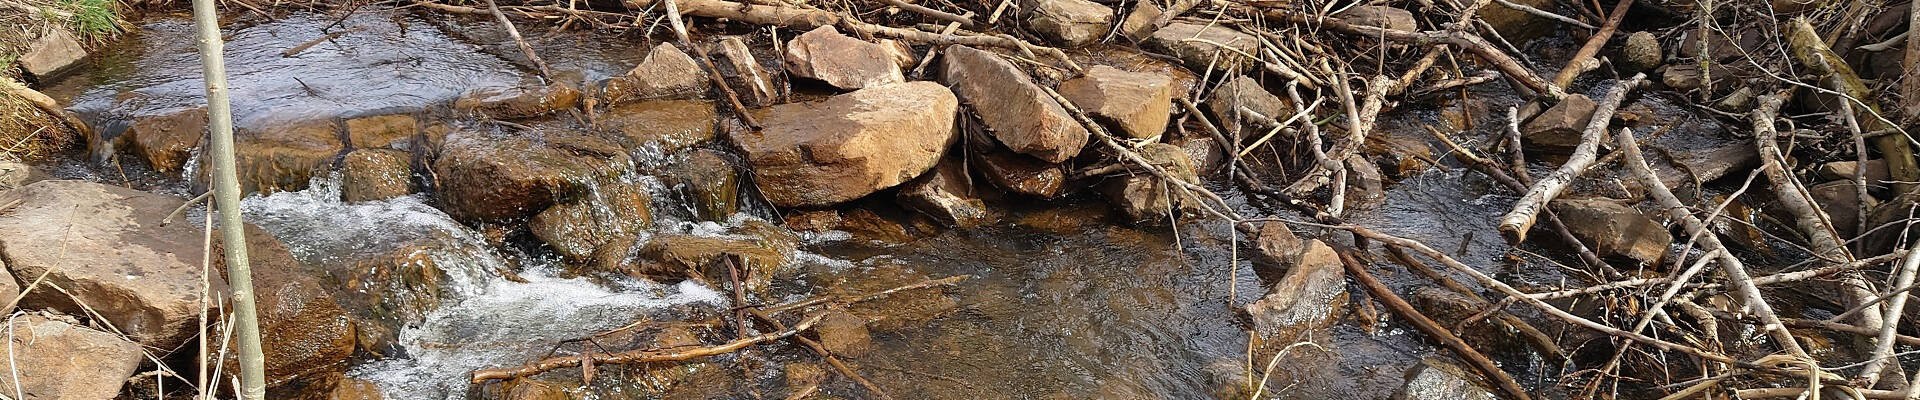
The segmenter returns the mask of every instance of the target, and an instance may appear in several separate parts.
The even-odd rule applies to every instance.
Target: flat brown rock
[[[1063,162],[1078,154],[1088,141],[1090,133],[1026,74],[1009,62],[991,53],[956,44],[945,49],[941,81],[952,88],[954,94],[970,105],[998,140],[1014,151],[1031,155],[1052,163]]]
[[[959,103],[946,88],[931,82],[910,82],[863,89],[818,102],[782,104],[762,111],[762,130],[734,133],[731,138],[745,152],[767,200],[780,207],[829,205],[851,200],[907,181],[932,168],[957,137],[952,123]]]
[[[115,399],[124,381],[131,376],[145,359],[139,345],[122,339],[112,334],[36,315],[13,318],[8,329],[11,335],[8,346],[0,346],[0,354],[9,362],[0,364],[0,372],[8,378],[0,379],[0,391],[9,396],[20,394],[26,399]]]
[[[895,51],[888,46],[865,41],[842,34],[831,25],[816,28],[798,36],[788,42],[785,54],[786,68],[794,76],[819,80],[841,89],[856,89],[904,81],[900,65],[894,59]]]
[[[1172,82],[1170,78],[1157,74],[1129,72],[1106,66],[1094,66],[1083,76],[1066,81],[1060,85],[1059,92],[1082,110],[1101,123],[1117,127],[1119,132],[1130,138],[1145,139],[1160,135],[1164,131],[1170,117]]]

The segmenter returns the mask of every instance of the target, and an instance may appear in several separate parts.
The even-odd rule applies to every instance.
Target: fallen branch
[[[531,46],[527,43],[513,24],[500,9],[494,0],[486,0],[490,12],[504,28],[520,50],[537,68],[543,78],[550,81],[554,78],[547,64],[534,52]]]
[[[1593,59],[1615,32],[1635,0],[1620,0],[1600,29],[1594,33],[1576,53],[1555,77],[1554,82],[1555,86],[1564,87],[1571,84],[1580,74],[1597,67],[1597,62]]]
[[[74,114],[60,107],[57,101],[10,78],[0,77],[0,96],[11,96],[20,98],[46,113],[57,118],[72,132],[78,137],[86,137],[91,136],[90,128]],[[64,139],[59,142],[66,142]]]
[[[1062,51],[1056,48],[1036,45],[1005,35],[984,35],[972,36],[948,35],[911,29],[892,27],[863,22],[824,10],[770,5],[740,3],[722,0],[676,0],[678,14],[730,20],[751,24],[778,26],[804,30],[831,25],[841,29],[866,35],[885,37],[935,45],[959,45],[995,47],[1044,53],[1055,58],[1069,69],[1077,72],[1083,70]],[[644,10],[659,0],[624,0],[623,5],[632,10]]]
[[[1579,144],[1566,162],[1551,174],[1538,180],[1515,204],[1512,211],[1501,218],[1499,229],[1511,244],[1523,243],[1536,217],[1548,204],[1571,184],[1574,179],[1592,165],[1599,145],[1605,140],[1607,128],[1614,114],[1628,93],[1644,81],[1645,74],[1637,74],[1626,80],[1617,82],[1600,100],[1582,134]]]
[[[1424,315],[1369,273],[1362,262],[1354,257],[1350,250],[1337,252],[1348,274],[1363,286],[1373,298],[1387,305],[1389,310],[1439,342],[1477,370],[1497,387],[1507,399],[1518,400],[1531,400],[1530,396],[1516,381],[1496,364],[1485,356],[1466,344],[1462,339]]]
[[[1445,44],[1467,50],[1531,90],[1552,99],[1557,99],[1564,96],[1561,86],[1548,82],[1517,62],[1513,57],[1498,49],[1481,37],[1468,32],[1451,30],[1439,31],[1404,31],[1352,24],[1337,18],[1319,17],[1281,9],[1265,9],[1264,13],[1267,17],[1299,24],[1317,26],[1352,35],[1376,38],[1425,46]]]
[[[1353,99],[1351,90],[1339,90],[1348,114],[1348,125],[1347,134],[1336,138],[1324,151],[1324,157],[1284,191],[1289,197],[1305,197],[1329,182],[1328,176],[1344,168],[1344,160],[1351,156],[1365,143],[1367,134],[1374,128],[1375,120],[1384,105],[1386,92],[1394,85],[1394,79],[1381,75],[1366,81],[1364,98],[1357,105]],[[1337,88],[1346,88],[1345,78],[1337,78],[1335,84]]]
[[[1785,35],[1794,57],[1816,74],[1829,77],[1834,90],[1842,101],[1856,103],[1855,116],[1861,124],[1861,129],[1866,132],[1898,132],[1894,134],[1878,135],[1872,139],[1874,145],[1885,160],[1896,194],[1908,192],[1915,188],[1914,182],[1920,182],[1920,165],[1916,161],[1907,133],[1883,117],[1882,109],[1875,100],[1876,96],[1843,59],[1829,48],[1825,41],[1805,18],[1795,18]]]
[[[936,19],[957,23],[967,26],[975,25],[975,22],[969,17],[950,13],[914,4],[901,0],[880,0],[883,2],[901,9],[920,14]]]
[[[698,347],[686,350],[646,349],[614,353],[596,353],[550,358],[519,367],[496,369],[483,369],[474,372],[469,381],[474,384],[482,384],[492,380],[503,380],[530,376],[555,369],[579,367],[586,361],[596,365],[681,361],[730,353],[752,345],[793,336],[810,328],[826,314],[816,314],[805,319],[790,329],[743,338],[715,346]]]

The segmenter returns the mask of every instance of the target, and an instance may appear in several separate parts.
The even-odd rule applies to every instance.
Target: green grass
[[[46,15],[47,19],[54,20],[65,19],[65,23],[85,40],[91,42],[98,42],[109,38],[121,32],[122,21],[119,15],[117,0],[55,0],[49,7],[65,15]]]

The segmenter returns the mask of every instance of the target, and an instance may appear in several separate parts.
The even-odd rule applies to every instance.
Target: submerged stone
[[[610,108],[599,118],[598,125],[614,131],[616,140],[629,150],[644,149],[661,154],[670,154],[712,139],[716,136],[715,125],[718,119],[714,104],[706,101],[688,100],[657,100],[618,105]]]
[[[557,204],[533,216],[528,223],[529,230],[539,239],[568,259],[576,261],[588,261],[604,245],[633,237],[652,224],[651,200],[646,191],[635,183],[608,180],[590,185],[584,193],[569,201]]]
[[[411,158],[407,153],[386,149],[363,149],[350,152],[345,157],[341,171],[342,185],[341,191],[344,201],[352,202],[382,200],[411,194],[414,190],[413,185]]]
[[[1593,244],[1593,250],[1602,256],[1627,258],[1649,265],[1658,265],[1674,239],[1664,226],[1624,203],[1610,199],[1599,198],[1594,199],[1560,199],[1553,202],[1551,207],[1566,224],[1567,228],[1584,243]]]
[[[268,193],[282,191],[296,191],[306,188],[313,177],[330,170],[334,161],[345,149],[335,123],[329,120],[310,120],[270,128],[237,130],[235,134],[235,149],[236,165],[242,191],[252,193]],[[200,167],[209,171],[212,157],[202,157]]]
[[[697,218],[710,221],[723,221],[739,210],[739,199],[740,178],[733,161],[718,151],[703,149],[697,149],[686,153],[670,170],[669,181],[687,201]]]
[[[531,88],[482,88],[469,91],[454,102],[454,108],[460,111],[478,113],[494,119],[517,119],[535,117],[574,107],[581,103],[582,94],[577,88],[562,82],[555,82],[546,86]]]

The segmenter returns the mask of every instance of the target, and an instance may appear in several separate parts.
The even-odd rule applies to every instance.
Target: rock
[[[750,239],[699,236],[683,234],[660,234],[653,237],[639,251],[641,264],[633,271],[650,276],[666,278],[682,278],[687,270],[701,271],[707,277],[722,278],[730,275],[719,258],[725,256],[738,257],[742,262],[743,274],[748,277],[744,283],[747,293],[764,294],[775,277],[787,275],[786,266],[797,240],[792,234],[781,230]]]
[[[256,294],[256,302],[265,358],[265,372],[270,391],[298,388],[314,389],[315,383],[320,386],[333,385],[331,377],[345,371],[346,361],[356,348],[355,324],[328,291],[329,286],[311,272],[273,235],[257,227],[248,226],[246,235]],[[229,358],[226,370],[237,371],[237,359]],[[214,250],[217,257],[224,250]],[[222,278],[227,277],[221,268]]]
[[[993,53],[957,45],[948,47],[943,54],[941,82],[949,86],[960,99],[967,102],[997,139],[1015,152],[1031,155],[1051,163],[1061,163],[1080,153],[1091,134],[1063,108],[1030,79],[1029,75]]]
[[[1836,161],[1821,165],[1815,172],[1817,177],[1823,180],[1843,180],[1850,181],[1856,177],[1858,161]],[[1884,159],[1869,159],[1866,165],[1866,181],[1870,188],[1890,179],[1889,173]]]
[[[72,315],[88,315],[75,300],[86,304],[135,341],[151,347],[172,349],[194,335],[200,309],[202,232],[191,223],[160,224],[161,220],[185,202],[182,198],[81,181],[43,181],[0,194],[0,204],[19,203],[0,215],[0,253],[15,279],[32,279],[46,273],[45,282],[65,289],[72,297],[54,290],[36,290],[19,302],[21,308],[48,308]],[[225,283],[216,277],[211,283],[214,293],[224,293]]]
[[[1428,161],[1434,159],[1432,147],[1424,140],[1407,134],[1397,134],[1387,129],[1382,129],[1367,137],[1362,151],[1395,176],[1404,178],[1434,166]]]
[[[1522,126],[1522,138],[1529,150],[1561,154],[1569,153],[1579,144],[1581,136],[1597,105],[1587,96],[1579,94],[1571,94],[1533,118]]]
[[[706,94],[711,84],[706,72],[697,61],[670,43],[661,43],[650,50],[641,63],[624,75],[608,79],[600,85],[600,98],[608,104],[618,104],[629,101],[655,99],[690,99],[702,97]]]
[[[20,187],[39,180],[44,180],[44,174],[27,164],[9,160],[0,160],[0,192]]]
[[[1059,93],[1098,122],[1105,124],[1127,137],[1138,139],[1146,139],[1158,136],[1164,131],[1170,117],[1171,99],[1171,80],[1164,75],[1129,72],[1106,66],[1093,66],[1085,75],[1060,83]]]
[[[535,117],[574,107],[581,103],[582,93],[571,85],[557,81],[546,86],[534,88],[483,88],[470,91],[455,100],[454,108],[460,111],[484,114],[488,117],[498,119],[517,119]]]
[[[1532,40],[1552,33],[1557,22],[1497,3],[1493,3],[1479,9],[1479,17],[1493,27],[1500,35],[1516,45],[1523,45]],[[1558,7],[1553,0],[1514,0],[1511,2],[1553,12]]]
[[[1190,70],[1203,71],[1212,66],[1223,71],[1236,72],[1244,70],[1257,62],[1242,54],[1259,54],[1259,40],[1255,37],[1223,25],[1185,22],[1175,22],[1157,30],[1144,41],[1147,49],[1178,57]],[[1226,46],[1233,50],[1220,50],[1215,43]]]
[[[1713,107],[1721,111],[1738,114],[1748,112],[1754,108],[1755,93],[1752,87],[1742,86],[1714,103]]]
[[[643,149],[646,153],[666,155],[671,154],[711,139],[716,136],[715,124],[717,120],[716,110],[712,102],[680,100],[658,100],[619,105],[610,108],[600,117],[599,124],[612,130],[623,146],[630,150]]]
[[[1858,192],[1852,181],[1834,181],[1814,185],[1806,189],[1811,198],[1827,215],[1835,230],[1842,238],[1850,238],[1856,236],[1862,208],[1858,196]],[[1865,210],[1871,210],[1881,202],[1869,194]]]
[[[725,221],[739,209],[738,197],[740,178],[733,161],[718,151],[703,149],[697,149],[687,153],[678,163],[672,166],[669,181],[686,199],[688,204],[694,211],[695,217],[710,221]]]
[[[729,36],[719,41],[719,45],[710,51],[710,55],[724,63],[718,66],[721,74],[729,79],[732,88],[747,107],[761,107],[772,105],[779,95],[771,80],[771,75],[765,72],[740,36]]]
[[[629,239],[652,224],[650,196],[636,183],[608,180],[587,187],[584,193],[569,201],[555,205],[535,215],[527,224],[533,235],[571,261],[589,261],[602,246],[623,239]]]
[[[17,61],[26,73],[44,82],[48,81],[76,65],[88,55],[81,43],[70,33],[63,29],[45,29],[47,33],[31,44],[20,54]]]
[[[1296,235],[1282,222],[1262,222],[1251,237],[1252,254],[1251,258],[1256,272],[1273,271],[1275,276],[1297,264],[1301,253],[1307,249],[1303,240]]]
[[[1683,91],[1697,89],[1706,86],[1708,76],[1703,73],[1698,63],[1685,62],[1664,65],[1660,70],[1662,83],[1670,88]],[[1710,66],[1711,78],[1721,82],[1734,77],[1733,71],[1717,63]],[[1717,84],[1716,87],[1726,86],[1724,84]]]
[[[1084,0],[1029,0],[1021,9],[1027,13],[1027,27],[1036,33],[1055,43],[1068,47],[1079,47],[1099,41],[1107,34],[1114,18],[1112,9],[1095,2]]]
[[[1241,74],[1218,86],[1206,102],[1206,106],[1214,121],[1224,130],[1240,125],[1243,138],[1267,131],[1270,127],[1254,119],[1242,117],[1241,109],[1247,109],[1276,121],[1281,121],[1291,116],[1286,102],[1268,91],[1253,78]]]
[[[828,373],[817,364],[805,362],[794,362],[785,364],[783,374],[790,393],[796,393],[811,387],[815,387],[825,382]]]
[[[524,135],[498,136],[475,132],[459,132],[449,136],[440,157],[432,166],[438,178],[440,207],[454,218],[466,221],[493,221],[523,217],[544,210],[571,194],[584,193],[590,178],[612,176],[631,169],[631,160],[618,146],[601,139],[584,137],[547,138],[548,143],[538,143]]]
[[[1171,143],[1182,148],[1193,161],[1198,172],[1205,175],[1217,170],[1225,164],[1228,156],[1215,139],[1206,136],[1188,135]]]
[[[1402,31],[1418,31],[1417,21],[1411,12],[1406,10],[1392,7],[1363,5],[1349,8],[1335,16],[1353,25],[1374,27]]]
[[[842,34],[831,25],[825,25],[802,34],[788,42],[785,54],[786,68],[793,76],[819,80],[841,89],[851,90],[905,81],[899,64],[894,59],[895,53],[887,46],[861,40]]]
[[[1337,254],[1331,247],[1318,240],[1305,241],[1306,248],[1279,281],[1275,282],[1263,298],[1246,306],[1245,310],[1252,318],[1255,332],[1267,338],[1295,336],[1304,331],[1322,328],[1332,323],[1345,300],[1345,271]]]
[[[384,396],[379,387],[372,382],[361,379],[348,377],[342,379],[328,395],[326,400],[383,400]]]
[[[782,104],[762,111],[762,130],[737,132],[731,136],[753,168],[765,199],[779,207],[822,206],[848,201],[904,182],[930,169],[957,137],[952,123],[959,104],[951,92],[932,82],[910,82],[863,89],[817,102]]]
[[[1050,163],[1030,156],[1015,153],[997,146],[990,150],[974,152],[973,165],[979,173],[996,186],[1008,192],[1045,198],[1050,198],[1060,195],[1065,184],[1067,171],[1064,166]]]
[[[346,155],[341,172],[342,178],[341,192],[344,201],[351,202],[382,200],[411,194],[414,190],[413,185],[411,160],[408,154],[397,150],[381,149],[362,149],[352,151]]]
[[[859,358],[867,353],[872,347],[872,338],[866,327],[867,320],[863,317],[857,316],[844,311],[834,311],[828,313],[822,320],[815,324],[811,332],[817,336],[820,343],[829,353],[842,357]]]
[[[236,132],[235,145],[236,165],[242,191],[252,193],[270,193],[280,191],[294,191],[306,188],[312,177],[326,172],[345,148],[333,122],[328,120],[313,120],[264,129],[242,129]],[[210,168],[211,157],[201,157],[201,168]]]
[[[34,314],[29,314],[9,320],[10,343],[0,350],[8,362],[0,365],[0,370],[9,378],[0,380],[0,391],[9,395],[22,394],[24,399],[115,399],[124,383],[146,359],[139,344],[124,340],[113,334]]]
[[[409,142],[419,133],[419,125],[415,117],[409,114],[390,114],[346,119],[345,123],[349,145],[357,149],[370,149],[381,148],[407,150],[411,147]]]
[[[1665,227],[1639,211],[1619,201],[1602,198],[1587,199],[1561,199],[1553,201],[1551,206],[1570,231],[1584,243],[1591,243],[1595,252],[1604,257],[1619,257],[1631,259],[1649,265],[1658,265],[1674,239]]]
[[[902,186],[895,200],[906,208],[920,212],[948,226],[964,228],[976,227],[988,221],[989,217],[983,201],[973,195],[968,172],[958,156],[951,156],[945,158],[932,170]]]
[[[1443,326],[1460,327],[1460,323],[1479,314],[1488,304],[1441,287],[1426,286],[1414,289],[1407,300],[1419,311]],[[1526,356],[1529,349],[1522,344],[1529,342],[1519,334],[1517,329],[1498,317],[1488,317],[1466,326],[1455,334],[1475,348],[1496,355]]]
[[[1356,157],[1343,160],[1347,170],[1346,182],[1349,190],[1344,199],[1350,203],[1364,202],[1383,197],[1387,180],[1383,172],[1373,163],[1361,158]]]
[[[572,398],[565,389],[563,384],[527,378],[517,378],[503,384],[502,389],[505,393],[504,400],[568,400]]]
[[[1144,170],[1122,177],[1111,178],[1102,184],[1101,189],[1109,201],[1131,221],[1138,223],[1158,223],[1167,221],[1170,215],[1198,210],[1198,203],[1183,195],[1180,189],[1171,187],[1157,177]],[[1195,167],[1184,151],[1176,146],[1163,143],[1151,143],[1134,150],[1144,159],[1177,178],[1190,183],[1199,183]]]
[[[1641,31],[1628,35],[1621,51],[1623,72],[1628,73],[1642,72],[1654,69],[1660,65],[1664,55],[1660,42],[1651,32]]]
[[[1403,386],[1392,396],[1393,400],[1492,400],[1499,399],[1486,386],[1476,380],[1475,376],[1456,365],[1429,357],[1408,371]]]
[[[1136,40],[1146,39],[1153,30],[1152,22],[1164,12],[1162,8],[1152,2],[1137,2],[1128,12],[1121,22],[1120,33],[1129,38]]]
[[[180,172],[194,149],[198,148],[206,134],[207,113],[204,107],[196,107],[163,114],[135,118],[119,140],[127,141],[130,152],[144,159],[156,172],[171,174]],[[111,151],[108,149],[94,149],[98,151]]]

